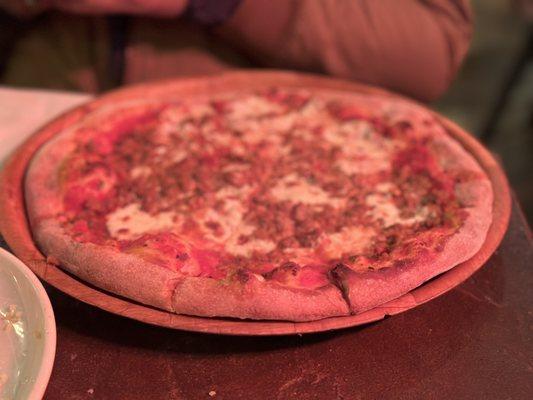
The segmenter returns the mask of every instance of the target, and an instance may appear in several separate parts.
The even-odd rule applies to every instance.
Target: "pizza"
[[[161,82],[151,91],[142,86],[119,97],[105,98],[83,109],[81,117],[64,127],[34,155],[25,178],[26,207],[34,240],[49,262],[102,289],[154,307],[181,314],[209,317],[303,321],[360,313],[396,298],[475,255],[483,243],[492,219],[492,187],[486,173],[463,147],[448,135],[436,114],[399,96],[284,83],[229,86],[182,94]]]

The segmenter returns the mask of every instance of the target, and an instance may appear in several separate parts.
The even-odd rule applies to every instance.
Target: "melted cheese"
[[[243,172],[247,171],[251,168],[248,164],[242,163],[229,163],[222,168],[221,171],[226,173],[237,172]]]
[[[246,143],[254,145],[263,142],[273,144],[277,144],[281,143],[282,138],[274,132],[269,132],[269,128],[263,127],[268,124],[261,124],[256,121],[254,123],[250,124],[245,123],[244,133],[241,139]]]
[[[243,223],[244,210],[240,201],[232,199],[224,199],[222,210],[218,211],[211,209],[207,209],[204,214],[200,219],[202,223],[203,230],[207,239],[220,243],[228,241],[235,236],[245,235],[252,233],[254,228]],[[206,225],[211,222],[215,222],[221,226],[220,234],[216,234],[210,229]]]
[[[390,193],[391,192],[395,189],[395,185],[391,182],[381,182],[375,186],[375,190],[376,192],[380,192],[386,194]]]
[[[197,120],[213,115],[214,111],[208,104],[202,103],[194,103],[186,106],[179,106],[169,107],[160,114],[160,120],[157,126],[155,134],[158,141],[163,144],[168,144],[170,136],[177,135],[187,137],[197,134],[198,130],[195,124],[190,122],[191,118]]]
[[[371,207],[370,215],[377,220],[382,219],[385,228],[396,224],[405,225],[412,224],[418,222],[424,221],[430,211],[425,207],[421,208],[412,218],[401,218],[399,210],[394,203],[390,195],[386,193],[376,193],[366,196],[366,204]]]
[[[149,176],[152,172],[152,169],[148,166],[135,166],[130,172],[130,176],[133,178],[141,177],[145,177]]]
[[[159,231],[166,229],[172,229],[175,224],[173,220],[176,214],[173,212],[164,212],[154,215],[149,214],[141,210],[139,204],[134,203],[118,209],[112,213],[108,214],[106,220],[106,226],[111,236],[118,239],[132,239],[145,233]],[[124,229],[128,231],[125,232],[118,232]]]
[[[244,222],[244,215],[246,210],[243,204],[251,190],[251,186],[244,186],[240,188],[230,187],[225,187],[216,193],[215,197],[223,202],[220,210],[207,209],[204,214],[198,217],[205,238],[216,243],[224,243],[226,251],[232,255],[250,257],[254,251],[267,252],[272,250],[277,246],[274,242],[266,240],[252,239],[243,244],[239,244],[239,237],[253,234],[255,227]],[[216,233],[206,225],[211,222],[215,222],[221,227],[220,231]]]
[[[278,201],[290,201],[296,203],[300,202],[300,203],[312,205],[324,205],[328,204],[334,207],[339,207],[344,204],[345,200],[332,197],[320,187],[309,183],[303,178],[295,174],[290,174],[281,179],[270,191],[271,195]]]
[[[168,150],[169,149],[165,146],[158,146],[154,148],[153,152],[158,156],[166,155]]]
[[[361,159],[341,159],[335,162],[335,165],[344,173],[348,175],[359,174],[370,174],[389,169],[390,163],[386,159],[382,159],[378,157],[373,158],[365,156]]]
[[[305,138],[311,140],[315,139],[310,129],[302,128],[295,128],[296,123],[300,126],[313,126],[317,123],[315,119],[323,116],[318,114],[318,110],[315,104],[308,104],[300,112],[288,112],[280,115],[276,115],[263,120],[243,120],[233,126],[237,126],[247,133],[243,139],[252,143],[256,143],[262,140],[266,140],[271,142],[280,143],[281,138],[279,134],[292,130],[293,135]],[[280,111],[277,105],[275,111]],[[248,131],[252,131],[251,135]]]
[[[296,263],[300,265],[312,264],[316,262],[316,256],[314,248],[287,248],[282,251],[287,257],[287,258]]]
[[[174,163],[178,163],[182,161],[187,157],[187,153],[184,149],[180,148],[178,149],[177,149],[171,154],[171,158]]]
[[[188,106],[185,113],[186,117],[191,118],[198,120],[210,116],[214,114],[214,109],[208,104],[203,102],[201,103],[194,103]]]
[[[252,187],[249,185],[244,185],[240,187],[226,186],[215,193],[215,197],[218,199],[227,199],[225,198],[234,199],[240,199],[244,201],[250,193],[252,191]]]
[[[334,163],[341,171],[348,175],[357,174],[365,174],[374,173],[390,169],[390,155],[395,151],[399,150],[403,143],[387,139],[377,132],[371,124],[365,121],[350,121],[339,126],[337,125],[328,126],[323,133],[324,138],[332,144],[338,146],[342,149],[343,157]]]
[[[386,170],[390,168],[389,156],[395,145],[392,141],[385,139],[376,133],[371,125],[364,121],[354,121],[338,126],[333,126],[326,128],[323,134],[325,139],[341,148],[344,156],[339,159],[335,164],[341,171],[349,175],[356,174],[366,174]]]
[[[268,123],[271,129],[281,132],[291,129],[295,123],[301,119],[301,116],[297,113],[291,112],[283,115],[279,116],[269,119]]]
[[[268,114],[282,111],[281,106],[259,96],[248,96],[248,97],[232,102],[231,109],[229,116],[231,120],[237,120],[258,117]]]
[[[236,143],[235,137],[226,131],[218,130],[212,130],[208,129],[204,131],[209,138],[209,141],[214,144],[220,146],[234,146]]]
[[[253,253],[255,251],[263,253],[268,253],[276,248],[276,244],[272,241],[268,240],[255,239],[243,244],[237,244],[237,241],[230,240],[226,247],[226,250],[233,255],[238,256],[246,257],[250,257]]]
[[[347,154],[360,154],[361,151],[355,151],[359,149],[357,146],[370,146],[372,143],[371,139],[373,128],[370,124],[364,121],[353,121],[339,126],[335,124],[330,126],[327,126],[323,133],[325,139],[332,144],[340,146],[345,150]]]
[[[371,242],[375,233],[372,229],[364,227],[354,226],[356,227],[345,227],[339,232],[331,234],[326,237],[322,240],[322,247],[326,255],[331,258],[339,258],[348,253],[353,253],[355,254],[363,252],[364,250]]]
[[[190,103],[185,106],[181,105],[170,107],[164,110],[161,114],[161,119],[175,126],[176,126],[190,119],[200,119],[214,114],[213,108],[208,104],[204,102],[197,103]]]

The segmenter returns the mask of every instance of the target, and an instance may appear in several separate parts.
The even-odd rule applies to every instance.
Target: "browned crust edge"
[[[278,319],[294,321],[308,321],[337,316],[348,315],[350,311],[339,289],[332,284],[315,290],[295,289],[284,287],[273,282],[260,281],[253,276],[244,284],[233,284],[225,285],[218,281],[207,278],[188,278],[179,282],[173,296],[173,306],[175,311],[181,313],[208,317],[223,316],[258,319]]]
[[[56,262],[56,258],[62,267],[80,278],[103,289],[149,305],[172,311],[172,293],[177,281],[180,277],[176,272],[154,265],[134,256],[122,253],[110,247],[100,246],[90,243],[79,243],[62,233],[62,229],[54,220],[44,220],[34,231],[34,238],[44,253],[50,255],[49,262]]]

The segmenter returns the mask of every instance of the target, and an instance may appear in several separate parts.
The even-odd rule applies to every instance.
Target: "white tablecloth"
[[[38,128],[51,119],[66,110],[82,103],[90,99],[91,95],[79,93],[26,89],[16,89],[0,86],[0,167],[10,153]]]

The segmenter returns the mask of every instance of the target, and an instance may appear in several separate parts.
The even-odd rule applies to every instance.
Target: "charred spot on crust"
[[[386,243],[389,248],[389,249],[393,247],[397,242],[397,236],[395,235],[388,235],[386,239]]]
[[[358,260],[360,256],[358,255],[352,255],[348,257],[348,262],[353,263],[357,262],[357,260]]]
[[[248,282],[250,278],[250,276],[249,274],[246,270],[242,269],[238,269],[235,274],[235,277],[236,279],[239,283],[244,284]]]
[[[341,280],[342,278],[343,272],[344,272],[349,269],[344,263],[340,262],[335,262],[337,263],[334,263],[332,268],[328,271],[328,277],[330,281],[336,282]]]
[[[330,281],[335,282],[340,281],[341,278],[340,277],[338,269],[334,268],[329,271],[328,270],[327,276]]]
[[[444,241],[442,241],[436,245],[434,249],[435,249],[436,252],[440,252],[444,251],[445,247],[445,245]]]
[[[288,272],[292,275],[295,276],[297,275],[300,268],[300,267],[297,263],[293,262],[287,262],[283,264],[277,269]]]
[[[350,269],[344,264],[339,262],[333,265],[335,266],[327,273],[328,280],[340,290],[343,298],[352,310],[349,294],[349,289],[344,279],[345,272]]]
[[[185,261],[189,259],[189,255],[186,253],[177,253],[175,257],[177,260],[181,261]]]
[[[300,269],[300,267],[297,263],[293,262],[285,262],[278,267],[267,273],[263,275],[266,279],[271,279],[277,274],[281,272],[282,273],[288,273],[293,276],[297,276]]]

